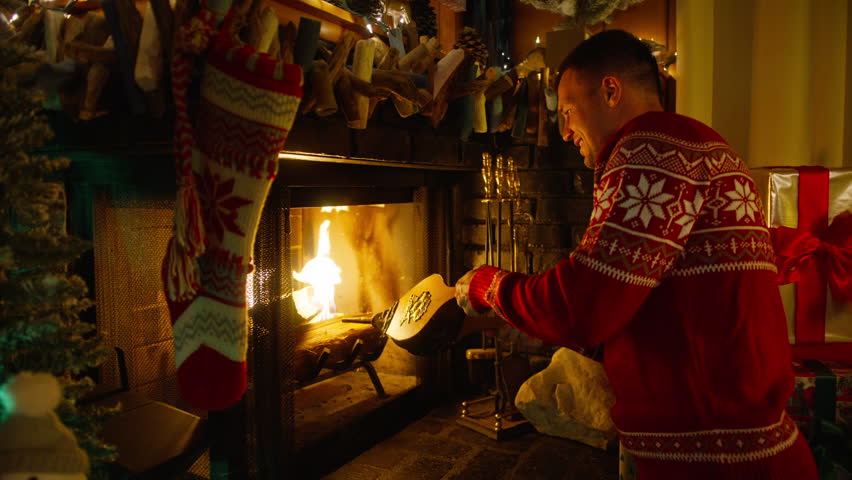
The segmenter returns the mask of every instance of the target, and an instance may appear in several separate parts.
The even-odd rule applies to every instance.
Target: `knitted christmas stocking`
[[[201,83],[201,97],[195,130],[187,125],[185,95],[187,65],[173,65],[176,104],[178,108],[179,196],[175,217],[175,232],[164,262],[163,275],[173,327],[178,382],[182,397],[193,407],[210,410],[223,409],[239,399],[246,387],[247,314],[246,297],[246,275],[252,270],[251,255],[262,208],[278,166],[277,156],[292,125],[302,93],[302,73],[299,66],[282,63],[245,45],[237,45],[224,27],[212,41]],[[203,239],[202,246],[192,241],[199,234]]]

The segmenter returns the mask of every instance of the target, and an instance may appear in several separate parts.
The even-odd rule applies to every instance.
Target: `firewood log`
[[[365,325],[338,323],[325,327],[318,325],[303,325],[297,328],[306,332],[300,334],[305,338],[296,349],[294,359],[294,378],[302,382],[311,381],[321,368],[333,368],[350,359],[355,343],[360,341],[362,345],[360,350],[362,354],[373,352],[382,347],[382,338],[380,330],[370,325]],[[324,351],[327,356],[322,366],[317,364]],[[312,329],[323,330],[320,335],[312,335]]]

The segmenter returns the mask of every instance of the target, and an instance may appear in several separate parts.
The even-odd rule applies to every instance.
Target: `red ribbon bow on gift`
[[[773,229],[773,240],[776,250],[776,261],[779,271],[778,284],[798,283],[803,277],[821,266],[825,266],[828,281],[834,300],[852,302],[852,212],[845,212],[835,218],[827,230],[821,236],[807,230],[782,227]]]
[[[799,171],[799,228],[780,227],[771,229],[775,249],[779,284],[798,283],[796,295],[796,343],[823,343],[825,339],[825,323],[827,295],[826,282],[830,287],[834,301],[852,302],[852,212],[842,212],[828,225],[829,185],[829,170],[819,167],[801,167]]]

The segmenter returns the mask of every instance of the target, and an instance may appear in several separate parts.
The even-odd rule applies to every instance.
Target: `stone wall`
[[[582,158],[575,147],[552,135],[549,147],[538,147],[534,145],[513,145],[503,149],[491,150],[493,154],[501,153],[514,158],[519,172],[521,198],[514,216],[518,239],[518,251],[517,270],[526,273],[539,273],[553,266],[568,255],[581,239],[589,220],[592,204],[593,172],[582,164]],[[486,206],[483,202],[483,181],[481,175],[476,175],[465,188],[472,195],[465,201],[465,223],[463,229],[464,266],[468,268],[485,263],[486,225]],[[502,232],[502,268],[511,267],[511,238],[506,220],[508,207],[504,202]],[[496,218],[496,206],[492,204],[492,219]],[[496,237],[496,225],[492,229]]]

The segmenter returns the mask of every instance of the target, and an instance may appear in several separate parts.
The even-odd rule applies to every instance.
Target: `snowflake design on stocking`
[[[625,221],[638,217],[646,229],[653,218],[665,219],[665,215],[663,207],[664,203],[675,197],[671,194],[663,192],[663,188],[665,183],[665,179],[659,180],[651,185],[645,175],[643,174],[636,185],[626,185],[627,199],[622,202],[619,207],[628,209],[624,217]]]
[[[734,211],[736,214],[736,220],[740,220],[746,216],[753,222],[755,219],[755,214],[759,209],[757,202],[757,194],[752,190],[747,182],[741,183],[734,179],[734,190],[725,192],[726,196],[731,199],[729,205],[723,210],[728,211]]]
[[[599,189],[601,193],[598,197],[595,203],[591,217],[592,221],[596,221],[607,213],[611,209],[615,202],[614,194],[616,191],[616,186],[610,186],[610,184],[614,182],[610,181]]]
[[[231,178],[223,179],[218,173],[212,173],[209,169],[205,169],[202,179],[201,198],[206,227],[218,240],[223,241],[225,230],[241,237],[246,235],[236,222],[239,209],[252,203],[254,201],[233,194],[235,179]]]

